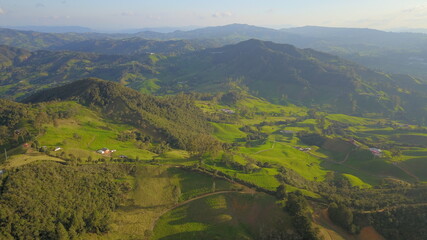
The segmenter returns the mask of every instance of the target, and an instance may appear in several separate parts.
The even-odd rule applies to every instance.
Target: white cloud
[[[0,15],[5,14],[5,12],[1,7],[0,10]]]
[[[347,21],[347,25],[351,25],[357,27],[364,27],[384,29],[389,29],[402,27],[419,28],[427,28],[427,4],[425,5],[421,5],[414,7],[405,9],[387,14],[377,16],[373,16],[369,18],[361,19],[354,21]]]
[[[233,14],[230,12],[219,12],[212,14],[212,17],[216,18],[220,18],[231,17]]]

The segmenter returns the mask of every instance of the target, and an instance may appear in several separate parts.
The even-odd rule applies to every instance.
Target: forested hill
[[[326,111],[357,115],[375,115],[381,117],[394,117],[416,123],[423,123],[427,117],[425,106],[427,95],[427,85],[407,75],[392,75],[374,71],[331,55],[308,49],[299,49],[289,45],[257,40],[249,40],[237,44],[186,53],[173,56],[166,56],[157,54],[113,55],[64,51],[59,52],[47,51],[30,52],[6,46],[0,48],[0,57],[2,65],[0,73],[0,96],[21,99],[37,90],[58,85],[78,79],[90,77],[95,77],[117,82],[143,92],[167,93],[185,91],[230,91],[226,86],[231,80],[247,87],[251,93],[277,103],[292,103],[321,109]]]
[[[22,48],[29,50],[36,50],[46,48],[52,46],[57,46],[65,44],[69,42],[76,41],[81,41],[86,39],[97,38],[103,36],[102,34],[93,33],[89,34],[67,33],[60,34],[54,33],[43,33],[31,31],[22,31],[4,28],[0,28],[0,44],[2,44]]]
[[[0,67],[5,67],[10,66],[19,62],[21,62],[27,58],[32,54],[28,51],[23,49],[11,47],[3,45],[0,45]]]
[[[31,96],[23,101],[27,103],[32,103],[59,100],[73,100],[90,107],[99,111],[109,118],[121,122],[130,124],[142,129],[149,135],[165,141],[175,147],[188,149],[194,139],[201,135],[208,135],[210,128],[201,110],[196,107],[188,96],[182,95],[161,98],[149,95],[140,94],[136,91],[113,82],[91,78],[73,82],[69,84],[42,91]]]
[[[213,47],[218,46],[214,40],[207,40],[203,41],[199,40],[176,40],[164,41],[148,40],[136,37],[132,38],[122,39],[92,39],[83,41],[79,41],[59,46],[55,46],[48,48],[51,50],[62,50],[84,52],[91,52],[103,54],[109,54],[126,55],[152,53],[171,55],[175,55],[202,49],[209,47]]]
[[[0,47],[0,92],[3,97],[11,97],[22,96],[33,92],[39,89],[53,86],[78,79],[89,77],[95,77],[118,82],[125,84],[134,84],[135,88],[149,75],[154,72],[152,65],[157,59],[157,55],[141,54],[132,56],[114,55],[105,55],[93,53],[86,53],[65,51],[57,52],[41,50],[33,52],[6,46]]]
[[[213,91],[219,89],[232,79],[237,80],[247,86],[251,92],[275,102],[289,102],[332,111],[350,114],[359,114],[376,113],[389,116],[393,114],[406,117],[416,119],[417,111],[423,111],[425,99],[427,95],[427,85],[420,83],[417,79],[404,75],[390,75],[373,71],[367,68],[348,62],[338,57],[308,49],[298,49],[290,45],[254,40],[249,40],[237,44],[214,49],[210,49],[164,60],[164,68],[159,71],[164,73],[161,77],[165,82],[165,87],[173,85],[180,89]]]

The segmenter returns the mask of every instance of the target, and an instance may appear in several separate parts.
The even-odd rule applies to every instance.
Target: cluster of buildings
[[[300,151],[307,152],[311,151],[312,149],[308,147],[306,148],[295,146],[294,148]]]
[[[103,148],[96,151],[96,152],[103,155],[107,155],[115,152],[117,151],[113,149],[114,150],[110,150],[107,148]]]

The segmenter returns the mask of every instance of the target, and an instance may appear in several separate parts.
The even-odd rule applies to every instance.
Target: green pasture
[[[290,218],[286,214],[275,202],[276,198],[260,193],[253,194],[231,193],[215,195],[193,201],[185,205],[179,207],[163,215],[158,222],[154,230],[152,239],[258,239],[261,233],[265,233],[270,231],[283,230],[287,228],[291,228],[289,222],[282,222]]]

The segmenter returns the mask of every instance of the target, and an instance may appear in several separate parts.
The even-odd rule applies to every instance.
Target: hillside
[[[340,56],[348,60],[354,61],[366,67],[377,69],[384,72],[410,74],[425,79],[427,72],[425,67],[426,59],[426,51],[427,35],[418,33],[402,33],[388,32],[372,29],[348,28],[339,28],[311,26],[295,28],[289,28],[278,30],[242,24],[232,24],[223,26],[202,28],[189,31],[178,31],[171,33],[164,33],[142,32],[136,35],[149,39],[160,39],[164,40],[173,39],[215,39],[224,45],[229,44],[234,44],[238,42],[248,40],[253,38],[262,40],[294,45],[300,48],[312,48],[316,50]]]
[[[404,75],[394,75],[377,72],[334,56],[308,49],[299,49],[290,45],[254,40],[249,40],[234,45],[190,52],[168,57],[159,54],[115,55],[63,51],[59,52],[43,51],[30,52],[8,47],[0,48],[5,69],[0,76],[0,92],[2,96],[22,99],[37,90],[86,77],[95,77],[117,82],[145,93],[154,93],[167,94],[171,92],[190,91],[229,91],[230,82],[239,82],[240,85],[248,87],[250,93],[277,103],[285,104],[290,103],[321,109],[326,111],[364,116],[392,117],[415,123],[422,123],[426,114],[423,103],[426,97],[427,85],[414,78]],[[165,42],[147,41],[160,48],[169,46],[175,50],[174,42]],[[115,41],[106,43],[112,45]]]
[[[128,55],[152,53],[170,55],[175,55],[198,50],[208,47],[214,47],[216,42],[207,40],[203,41],[197,40],[175,40],[165,41],[147,40],[142,38],[132,37],[134,38],[129,38],[117,40],[113,39],[109,39],[87,40],[79,42],[74,42],[59,46],[50,47],[49,49],[53,50],[85,52],[90,52],[102,54],[107,54]]]
[[[11,65],[18,63],[16,62],[21,62],[30,56],[31,54],[30,52],[23,49],[10,47],[4,45],[0,45],[0,67],[5,68],[3,67],[13,66]]]
[[[272,43],[255,40],[248,40],[235,45],[201,51],[174,58],[169,58],[162,62],[164,68],[160,70],[161,74],[159,78],[163,80],[163,86],[167,89],[175,89],[191,91],[221,91],[230,81],[237,81],[248,87],[250,92],[274,102],[293,103],[318,108],[329,111],[351,114],[374,114],[378,116],[395,116],[414,121],[424,116],[423,105],[416,106],[414,102],[425,102],[427,85],[420,82],[408,76],[398,75],[389,75],[373,71],[361,66],[346,61],[334,56],[308,49],[298,49],[290,45]]]
[[[104,55],[92,53],[87,53],[64,51],[59,52],[47,51],[40,51],[30,52],[20,49],[4,46],[0,48],[0,54],[3,64],[2,70],[0,73],[0,92],[3,97],[11,97],[15,98],[27,95],[41,89],[87,77],[96,77],[119,82],[126,85],[130,85],[137,89],[143,89],[148,92],[155,91],[156,87],[155,81],[149,77],[155,72],[152,66],[160,57],[156,55],[144,54],[132,56],[112,55]]]
[[[116,83],[91,78],[78,81],[59,87],[42,91],[31,96],[23,101],[32,103],[59,100],[73,100],[85,105],[97,109],[106,116],[111,119],[130,124],[143,129],[152,135],[154,131],[160,140],[164,140],[172,146],[182,148],[189,148],[190,142],[196,137],[201,134],[206,134],[209,129],[202,112],[193,105],[190,99],[184,96],[179,96],[160,98],[141,94],[133,90]]]
[[[100,34],[89,34],[67,33],[45,33],[30,31],[23,31],[4,28],[0,28],[0,44],[12,46],[29,50],[37,50],[45,48],[52,46],[56,46],[61,45],[74,41],[80,41],[85,39],[96,38]]]
[[[0,100],[0,119],[5,127],[0,128],[1,145],[7,149],[7,162],[0,165],[7,173],[18,177],[21,171],[14,169],[26,169],[25,174],[32,173],[33,165],[45,159],[45,166],[57,166],[55,172],[73,170],[117,168],[109,182],[124,183],[125,197],[116,209],[109,209],[111,218],[103,218],[113,226],[96,233],[89,227],[85,234],[81,230],[77,233],[87,239],[95,239],[100,236],[116,239],[132,239],[151,235],[153,239],[182,237],[243,236],[256,240],[260,234],[267,239],[284,233],[285,239],[302,234],[312,234],[311,226],[321,227],[322,233],[343,236],[342,232],[356,233],[360,229],[375,226],[376,231],[388,236],[392,233],[381,225],[385,222],[376,209],[390,208],[394,218],[413,218],[395,210],[408,205],[421,208],[425,203],[425,172],[421,171],[427,146],[425,128],[384,119],[354,117],[342,114],[331,114],[293,105],[276,105],[247,94],[239,97],[233,104],[225,105],[228,93],[182,95],[163,97],[144,95],[116,83],[94,79],[86,79],[43,91],[25,100],[28,104]],[[324,202],[345,204],[343,212],[349,211],[356,216],[348,225],[329,220]],[[401,234],[411,230],[414,237],[423,234],[415,223],[410,228],[396,227]],[[310,213],[326,215],[312,223],[309,218],[300,219],[301,214],[308,217]],[[239,184],[238,189],[253,188],[239,193],[230,193],[230,183]],[[118,151],[110,154],[102,154],[95,152],[104,146]],[[68,219],[60,219],[66,231],[74,235]],[[369,151],[371,147],[382,148],[382,156],[375,156]],[[268,227],[260,227],[252,216],[270,223]],[[305,198],[310,199],[312,205],[320,203],[319,209],[311,210]],[[211,135],[217,140],[210,143],[205,140]],[[42,229],[53,224],[47,222],[39,225]],[[56,224],[59,218],[46,214]],[[182,140],[183,146],[175,145],[175,139]],[[372,223],[363,220],[373,215]],[[287,207],[296,204],[295,208],[283,208],[285,201]],[[300,229],[301,221],[309,227]],[[63,168],[53,162],[69,165]],[[302,208],[305,214],[293,212]],[[12,208],[21,206],[7,202]],[[32,227],[29,235],[37,235]],[[229,109],[235,113],[227,113],[222,109]],[[26,196],[17,190],[13,194]],[[171,149],[163,141],[170,142]],[[9,214],[0,212],[0,217]],[[18,187],[24,189],[27,183]],[[18,224],[12,219],[6,221]],[[205,137],[198,137],[199,132]]]
[[[134,52],[146,51],[143,49],[152,49],[157,53],[159,49],[150,45],[137,45],[135,50],[131,50],[119,40],[123,40],[131,45],[135,45],[135,38],[167,41],[188,40],[193,42],[194,47],[184,47],[185,51],[199,46],[206,47],[217,47],[236,43],[254,38],[262,40],[295,45],[300,48],[311,48],[340,56],[348,60],[354,61],[366,67],[377,69],[384,72],[410,74],[424,79],[427,73],[425,66],[426,60],[426,34],[386,32],[373,29],[343,28],[336,28],[309,26],[305,27],[283,29],[279,30],[242,24],[232,24],[223,26],[201,28],[187,31],[164,32],[144,31],[132,34],[70,33],[44,33],[6,29],[0,29],[0,44],[23,48],[30,50],[51,49],[86,51],[104,53],[127,54]],[[101,49],[99,44],[106,47],[109,49]],[[179,51],[172,49],[175,53]],[[93,46],[93,50],[88,47]]]

